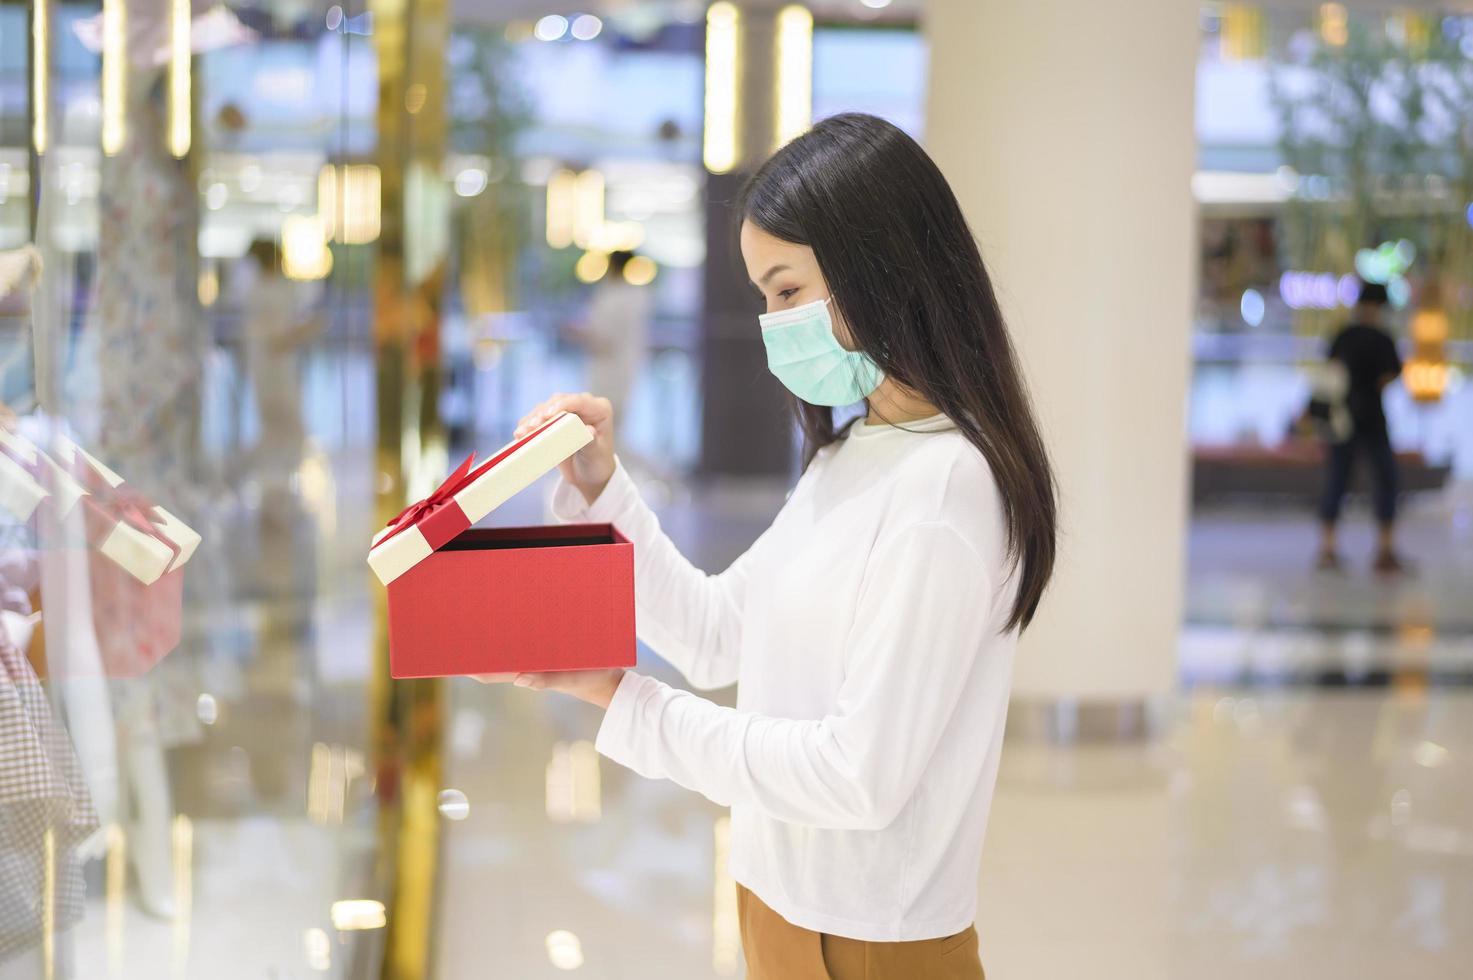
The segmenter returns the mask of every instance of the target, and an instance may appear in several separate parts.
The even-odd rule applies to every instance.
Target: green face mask
[[[860,352],[846,351],[835,338],[829,308],[832,298],[790,309],[758,316],[770,371],[796,396],[814,405],[837,407],[855,404],[873,393],[883,379],[883,373],[870,357]]]

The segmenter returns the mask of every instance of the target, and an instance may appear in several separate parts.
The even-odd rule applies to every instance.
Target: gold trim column
[[[446,147],[444,53],[450,33],[448,0],[370,0],[379,73],[377,158],[381,177],[382,226],[376,264],[374,330],[377,399],[376,514],[381,527],[408,502],[426,494],[445,467],[445,440],[438,416],[440,301],[443,279],[445,237],[434,232],[448,203],[435,186]],[[444,686],[437,680],[394,681],[389,679],[386,594],[375,582],[375,663],[370,689],[371,734],[379,799],[377,876],[388,914],[380,976],[394,980],[419,980],[431,976],[439,843],[436,801],[440,784]]]
[[[732,207],[748,177],[770,155],[778,141],[779,0],[724,0],[708,7],[705,117],[704,126],[706,257],[703,274],[702,367],[702,425],[700,471],[709,476],[788,478],[793,468],[792,422],[787,393],[767,369],[766,353],[755,324],[750,290],[733,271],[742,267],[733,226]],[[811,92],[811,49],[804,88]]]

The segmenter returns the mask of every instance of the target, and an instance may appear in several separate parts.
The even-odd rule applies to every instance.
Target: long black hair
[[[782,241],[811,247],[834,301],[848,326],[856,347],[870,356],[891,379],[929,401],[951,419],[988,462],[1003,500],[1011,567],[1021,575],[1016,599],[1004,629],[1023,629],[1030,623],[1052,573],[1055,558],[1057,509],[1055,480],[990,278],[958,202],[937,166],[917,143],[894,125],[868,114],[846,113],[822,120],[771,157],[748,182],[741,197],[740,216]],[[819,449],[838,439],[832,409],[799,401],[796,406],[805,438],[805,467]]]

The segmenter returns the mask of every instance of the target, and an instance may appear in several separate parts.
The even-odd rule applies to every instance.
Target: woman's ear
[[[847,351],[857,351],[857,345],[848,324],[838,303],[834,301],[829,304],[830,315],[836,340]]]

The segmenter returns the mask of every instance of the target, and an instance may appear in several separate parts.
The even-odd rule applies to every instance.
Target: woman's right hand
[[[578,394],[557,394],[543,402],[521,419],[513,436],[518,440],[561,412],[577,415],[585,424],[594,438],[591,442],[559,466],[565,480],[574,486],[590,504],[597,499],[615,472],[613,413],[610,400],[585,393]]]

